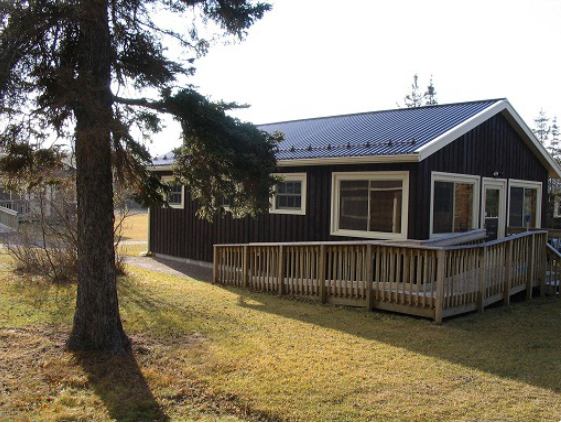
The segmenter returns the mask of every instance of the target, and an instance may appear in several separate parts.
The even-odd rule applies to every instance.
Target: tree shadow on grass
[[[83,369],[87,375],[89,384],[105,405],[111,418],[120,421],[170,421],[168,417],[154,397],[144,377],[132,352],[124,356],[114,356],[93,352],[74,353],[77,362]]]
[[[252,293],[228,287],[224,288],[239,295],[239,306],[296,320],[335,330],[366,339],[404,349],[423,355],[444,360],[557,392],[561,392],[561,378],[559,374],[559,364],[561,360],[561,301],[554,299],[535,299],[530,302],[516,300],[508,307],[501,306],[491,307],[482,314],[476,313],[448,319],[440,326],[427,319],[379,311],[369,312],[364,309],[329,305],[324,305],[285,298],[281,300],[267,294]]]

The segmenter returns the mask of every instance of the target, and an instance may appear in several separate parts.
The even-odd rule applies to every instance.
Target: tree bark
[[[78,257],[78,286],[76,308],[72,331],[67,345],[70,350],[99,350],[115,354],[124,354],[130,347],[130,343],[123,330],[119,313],[116,283],[114,240],[114,217],[111,138],[112,112],[111,81],[111,49],[107,0],[81,0],[81,9],[83,15],[80,24],[80,45],[78,81],[80,92],[75,93],[76,101],[74,112],[76,118],[75,137],[77,205]]]

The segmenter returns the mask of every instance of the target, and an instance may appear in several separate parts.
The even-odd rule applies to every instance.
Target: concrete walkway
[[[181,277],[187,277],[201,281],[212,282],[212,269],[208,268],[181,262],[154,257],[144,257],[124,256],[125,264],[129,266]]]

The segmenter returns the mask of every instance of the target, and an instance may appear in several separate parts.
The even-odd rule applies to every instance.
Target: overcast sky
[[[541,106],[550,115],[561,114],[561,0],[473,0],[466,2],[452,1],[378,0],[275,0],[272,11],[250,29],[246,41],[235,44],[214,46],[207,55],[196,62],[197,73],[191,80],[201,92],[215,100],[224,100],[250,104],[251,108],[235,112],[236,117],[256,124],[288,120],[395,108],[407,92],[414,74],[418,72],[420,85],[424,90],[432,74],[440,103],[507,97],[530,127]],[[179,145],[179,129],[171,124],[150,148],[153,154],[164,153]]]

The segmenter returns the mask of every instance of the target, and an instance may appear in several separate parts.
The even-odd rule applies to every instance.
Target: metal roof
[[[257,125],[261,129],[270,133],[280,130],[284,135],[284,140],[278,145],[277,160],[295,160],[304,159],[393,155],[413,154],[423,146],[455,128],[503,99],[487,100],[411,108],[396,109],[345,115],[298,120]],[[168,153],[154,159],[153,167],[173,164],[173,153]]]

